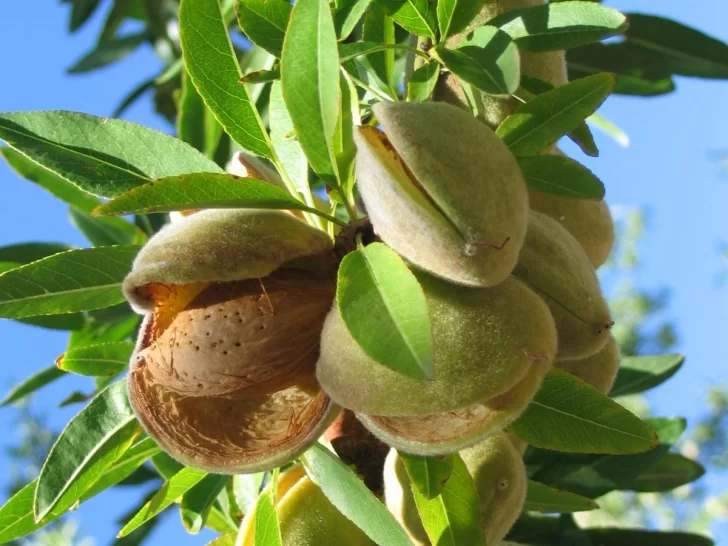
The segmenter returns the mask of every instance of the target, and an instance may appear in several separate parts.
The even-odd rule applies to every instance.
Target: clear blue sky
[[[695,418],[700,414],[706,384],[728,384],[728,346],[723,342],[728,322],[728,288],[717,285],[716,276],[727,267],[718,250],[719,242],[728,242],[725,210],[728,203],[728,178],[721,176],[718,163],[708,158],[712,150],[728,149],[728,110],[725,106],[728,83],[680,78],[677,92],[659,99],[611,97],[600,111],[629,134],[631,145],[625,150],[600,133],[596,134],[602,157],[595,160],[582,159],[605,182],[609,204],[644,207],[649,214],[648,232],[642,246],[644,266],[638,274],[639,285],[646,288],[668,287],[673,294],[669,311],[678,326],[679,350],[688,356],[686,366],[677,378],[654,392],[650,398],[657,413]],[[130,88],[159,71],[159,64],[150,50],[137,51],[127,61],[88,76],[66,76],[64,71],[93,44],[100,21],[98,15],[91,27],[71,37],[66,32],[67,10],[54,0],[42,2],[5,2],[0,20],[0,110],[67,109],[107,116]],[[40,189],[20,179],[0,163],[0,246],[23,241],[54,241],[83,245],[87,244],[68,222],[66,207]],[[64,351],[66,335],[0,320],[0,342],[4,347],[0,370],[0,391],[51,363]],[[681,0],[613,0],[606,3],[621,10],[660,14],[682,21],[728,42],[728,8],[723,0],[702,0],[694,3]],[[98,546],[110,544],[118,527],[113,521],[131,507],[138,497],[127,492],[108,493],[81,507],[78,513],[84,532],[94,537]],[[59,429],[79,408],[55,409],[71,388],[91,388],[81,379],[66,378],[36,399],[34,406],[51,415],[51,424]],[[185,534],[176,515],[172,516],[149,544],[201,545],[207,540]],[[138,103],[124,117],[169,132],[166,122],[155,116],[148,100]],[[17,437],[13,428],[14,410],[0,410],[0,451],[16,443]],[[715,490],[726,490],[726,477],[709,477]],[[7,464],[4,453],[0,453],[0,469]]]

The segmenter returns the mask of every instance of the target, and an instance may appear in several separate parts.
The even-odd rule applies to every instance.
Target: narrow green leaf
[[[222,135],[222,128],[205,104],[202,98],[192,82],[188,72],[183,70],[181,93],[179,101],[177,124],[177,133],[179,139],[189,144],[210,158],[213,159]]]
[[[218,0],[181,0],[179,9],[180,41],[184,57],[185,66],[193,82],[206,104],[233,140],[252,153],[269,158],[272,157],[269,139],[258,113],[245,86],[238,83],[242,73],[230,39]],[[220,172],[218,170],[200,169],[198,171]]]
[[[156,178],[203,171],[220,172],[220,168],[187,144],[160,132],[129,122],[64,111],[38,111],[0,114],[0,138],[31,160],[90,193],[106,197],[113,197]]]
[[[436,37],[437,17],[435,9],[431,3],[426,0],[376,0],[379,4],[383,6],[388,15],[399,25],[407,31],[416,35],[429,38],[434,41]]]
[[[348,192],[353,187],[355,178],[354,173],[354,164],[356,153],[353,134],[355,125],[360,125],[359,99],[356,88],[342,70],[339,76],[340,94],[336,130],[334,136],[333,147],[337,170],[341,184],[341,191],[352,202],[354,197]]]
[[[373,0],[341,0],[338,5],[336,10],[333,15],[336,32],[339,40],[345,40],[352,32],[363,16],[372,1]]]
[[[0,509],[0,543],[8,542],[24,536],[42,527],[46,523],[40,524],[35,524],[33,516],[33,501],[35,488],[37,479],[24,487],[9,499]],[[68,509],[66,506],[62,513],[60,507],[47,519],[50,521],[59,517]]]
[[[627,42],[648,52],[651,63],[667,70],[673,74],[706,78],[728,79],[728,44],[670,19],[649,15],[628,13],[629,27],[626,32]]]
[[[198,173],[176,177],[160,179],[135,189],[95,209],[96,214],[122,214],[145,213],[204,208],[235,208],[286,209],[309,210],[306,206],[284,190],[270,183],[253,178],[241,178],[233,175],[212,173]]]
[[[534,52],[560,50],[598,41],[605,37],[623,32],[626,27],[626,17],[615,9],[604,7],[589,1],[572,1],[525,8],[506,12],[489,21],[488,24],[499,27],[511,36],[522,50]]]
[[[422,494],[417,487],[412,487],[416,505],[423,525],[431,543],[440,546],[460,546],[466,544],[473,546],[485,546],[485,538],[482,526],[479,498],[471,476],[459,455],[455,454],[453,458],[453,466],[451,476],[445,483],[440,494],[430,500]]]
[[[519,84],[520,74],[518,50],[514,42],[503,32],[494,27],[484,26],[477,29],[456,49],[452,50],[440,45],[434,49],[437,56],[449,70],[459,78],[469,83],[487,94],[506,97],[517,90]]]
[[[10,245],[0,248],[0,273],[16,268],[52,255],[72,249],[73,247],[64,244],[54,243],[40,243],[31,242]],[[82,313],[68,313],[50,316],[39,316],[20,319],[14,319],[22,323],[49,329],[74,331],[83,329],[87,318]]]
[[[282,541],[277,512],[273,500],[272,493],[260,494],[255,509],[254,546],[282,546]]]
[[[437,3],[437,16],[440,33],[440,41],[442,42],[452,35],[464,30],[473,20],[481,10],[486,0],[439,0]]]
[[[370,5],[364,18],[362,29],[362,41],[384,45],[395,45],[395,32],[393,20],[387,16],[381,5],[376,2]],[[390,87],[394,74],[394,65],[395,53],[394,49],[389,48],[376,53],[372,53],[367,56],[368,61],[375,74],[379,79],[384,87]]]
[[[567,50],[567,65],[569,72],[569,79],[573,80],[601,72],[609,72],[616,75],[615,85],[613,93],[649,97],[669,93],[675,90],[675,85],[668,70],[650,59],[650,53],[628,42],[618,43],[595,43]]]
[[[100,35],[98,41],[100,42],[112,39],[117,35],[117,32],[123,23],[129,20],[145,20],[147,16],[144,6],[140,0],[114,0],[112,8],[108,12]]]
[[[94,463],[88,466],[84,474],[88,479],[78,479],[75,486],[68,489],[48,516],[40,523],[35,522],[33,512],[33,502],[37,479],[28,484],[12,497],[0,510],[0,543],[4,543],[27,535],[51,523],[63,515],[79,501],[79,487],[87,487],[80,497],[81,503],[125,479],[159,449],[151,439],[145,438],[132,446],[109,465],[107,458],[111,453],[112,457],[122,451],[122,445],[114,446],[108,445],[95,456]],[[123,429],[118,433],[120,438],[127,432]]]
[[[335,176],[335,165],[333,157],[333,142],[338,113],[339,89],[339,62],[335,31],[328,2],[324,0],[298,0],[293,9],[283,48],[281,63],[281,80],[283,96],[300,144],[315,172],[330,179]]]
[[[236,0],[236,7],[237,16],[240,27],[249,40],[276,57],[281,58],[283,43],[292,8],[290,3],[283,0]]]
[[[210,511],[219,494],[230,480],[230,476],[225,475],[209,474],[183,495],[180,506],[182,521],[187,531],[192,534],[196,534],[200,532],[204,526]]]
[[[409,455],[402,453],[398,453],[405,467],[413,488],[416,488],[421,495],[427,500],[431,500],[437,496],[442,492],[443,487],[449,478],[453,470],[453,456],[449,455],[437,457],[428,457]]]
[[[135,345],[130,342],[115,342],[96,344],[70,349],[56,360],[56,366],[61,370],[87,376],[114,376],[124,370],[128,364]]]
[[[132,262],[140,247],[133,245],[73,250],[54,255],[0,274],[0,316],[7,318],[20,318],[48,314],[59,314],[107,307],[123,302],[124,297],[121,291],[121,283],[131,267]]]
[[[185,467],[167,481],[158,492],[154,495],[150,501],[146,503],[118,533],[117,537],[124,537],[143,524],[155,517],[165,509],[171,505],[180,497],[190,490],[208,475],[205,471],[189,467]]]
[[[56,330],[69,331],[74,331],[82,329],[84,327],[86,320],[83,313],[67,313],[65,314],[31,317],[20,319],[12,319],[22,323],[43,328]],[[3,272],[2,267],[0,263],[0,273]]]
[[[337,305],[343,319],[353,337],[366,353],[378,362],[394,370],[414,378],[432,378],[432,339],[430,323],[424,293],[415,276],[396,253],[381,243],[374,243],[348,254],[341,263],[338,274]]]
[[[604,132],[620,145],[626,148],[629,144],[629,137],[618,127],[613,123],[599,114],[595,113],[587,118],[588,123]]]
[[[376,543],[391,546],[413,546],[404,530],[384,506],[352,471],[342,461],[320,444],[315,444],[300,457],[310,479],[319,486],[331,503],[345,516],[355,523],[368,536]]]
[[[28,242],[9,245],[0,247],[0,262],[10,262],[20,265],[24,265],[47,257],[56,254],[74,249],[73,247],[62,243]]]
[[[613,397],[640,393],[660,385],[675,374],[682,366],[685,359],[683,354],[634,357],[624,357],[621,361],[619,371],[609,395]]]
[[[174,459],[165,452],[163,451],[152,457],[152,464],[158,472],[165,480],[169,480],[176,474],[185,468],[185,466]]]
[[[599,505],[593,499],[565,491],[556,489],[535,481],[529,479],[524,509],[526,511],[531,511],[549,513],[571,513],[598,509]]]
[[[511,425],[511,429],[516,435],[534,446],[570,452],[586,453],[624,454],[644,452],[658,445],[655,432],[632,413],[595,389],[567,373],[560,370],[551,370],[547,374],[541,387],[524,413]]]
[[[87,402],[91,397],[91,395],[77,390],[78,391],[73,391],[68,395],[60,402],[58,403],[58,407],[61,408],[67,407],[75,404],[79,404]]]
[[[66,491],[75,486],[79,498],[86,487],[77,486],[78,481],[87,479],[87,469],[92,465],[99,452],[110,448],[111,456],[103,467],[95,469],[100,473],[129,447],[133,438],[137,433],[135,417],[127,398],[125,381],[120,381],[111,385],[100,393],[78,414],[69,422],[52,447],[41,470],[35,492],[34,509],[36,521],[40,521],[51,512]]]
[[[236,532],[239,528],[239,522],[233,521],[230,515],[222,512],[218,507],[212,506],[205,522],[205,526],[210,529],[222,534]]]
[[[69,214],[72,224],[95,246],[108,246],[130,244],[140,244],[146,241],[146,237],[142,231],[135,225],[122,218],[96,218],[83,211],[70,207]]]
[[[599,157],[599,151],[597,147],[592,133],[587,123],[582,123],[569,133],[567,133],[567,137],[575,143],[587,156],[594,157]]]
[[[649,418],[645,421],[656,431],[659,443],[654,449],[642,453],[627,455],[595,455],[562,453],[543,450],[533,450],[526,461],[529,466],[540,458],[542,463],[532,478],[537,481],[591,498],[597,498],[613,490],[620,489],[665,456],[685,430],[686,424],[684,419]]]
[[[601,546],[642,546],[647,545],[672,546],[713,546],[714,542],[709,538],[701,535],[672,531],[656,531],[637,529],[624,529],[610,528],[598,529],[584,529],[591,543]]]
[[[440,72],[440,64],[435,62],[429,62],[416,69],[412,74],[407,84],[407,100],[415,102],[423,102],[428,100],[434,91]]]
[[[112,118],[121,118],[126,111],[130,107],[147,92],[155,88],[155,78],[151,78],[141,82],[127,93],[119,102],[111,115]]]
[[[84,25],[97,9],[100,4],[100,0],[74,0],[71,11],[71,16],[69,24],[69,32],[74,32]]]
[[[58,379],[66,375],[64,371],[59,369],[55,366],[50,366],[39,371],[13,387],[11,391],[0,401],[0,407],[8,405],[23,399]]]
[[[258,498],[265,473],[261,472],[253,474],[238,474],[233,476],[233,491],[236,502],[243,514],[249,514],[253,512]]]
[[[85,192],[63,178],[42,167],[19,152],[9,147],[1,147],[0,152],[11,167],[22,177],[40,186],[59,199],[81,210],[88,212],[99,204],[99,200],[89,193]]]
[[[599,151],[594,140],[593,135],[586,122],[582,122],[574,129],[565,135],[571,140],[587,155],[591,157],[599,157]],[[521,78],[521,88],[518,95],[527,100],[533,99],[532,95],[537,95],[554,89],[556,87],[549,83],[538,79],[522,75]]]
[[[586,167],[573,159],[559,155],[542,155],[536,156],[519,157],[518,161],[526,181],[530,188],[546,193],[565,197],[600,200],[604,197],[605,190],[602,182]]]
[[[506,143],[514,154],[520,156],[535,155],[557,141],[560,137],[576,128],[599,107],[609,94],[614,83],[613,76],[606,74],[597,74],[562,86],[537,96],[517,109],[512,115],[508,116],[498,128],[496,132]]]
[[[115,485],[124,480],[149,459],[161,451],[155,441],[148,437],[144,437],[133,445],[110,465],[106,467],[102,475],[87,489],[86,489],[81,497],[81,502],[85,501],[99,493]]]
[[[308,184],[308,162],[299,142],[295,135],[294,127],[284,101],[280,82],[276,82],[271,86],[269,102],[269,118],[271,139],[282,166],[289,178],[300,191],[304,191]]]
[[[95,48],[81,58],[68,69],[68,74],[78,74],[87,72],[101,68],[123,59],[129,55],[141,45],[150,39],[146,32],[139,33],[111,39],[100,42]]]
[[[632,480],[621,484],[621,489],[643,492],[666,492],[699,479],[705,474],[705,468],[699,463],[676,453],[668,453]]]

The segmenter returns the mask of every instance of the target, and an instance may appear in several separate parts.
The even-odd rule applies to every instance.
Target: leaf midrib
[[[565,113],[574,108],[593,96],[604,92],[604,88],[610,85],[608,82],[604,82],[589,93],[583,95],[575,101],[570,102],[564,107],[557,112],[528,131],[515,140],[512,141],[507,145],[511,148],[515,148],[520,142],[529,137],[534,133],[540,131],[544,126],[549,124],[558,119]],[[516,118],[524,115],[523,111],[521,114],[517,113],[513,114]],[[530,118],[534,115],[530,112],[525,112]]]
[[[120,166],[92,155],[85,154],[60,143],[49,140],[29,132],[19,131],[9,127],[0,120],[0,128],[21,136],[35,141],[64,151],[70,154],[78,156],[94,162],[100,163],[120,172],[127,173],[135,179],[149,181],[153,180],[149,177],[144,177],[135,172],[131,171]],[[20,151],[13,145],[9,146],[14,149],[35,163],[39,163]],[[47,167],[40,165],[69,182],[73,183],[57,172]]]
[[[646,438],[629,432],[614,428],[604,424],[575,415],[545,404],[534,399],[531,403],[532,405],[539,406],[548,411],[554,412],[587,424],[591,424],[597,427],[602,428],[627,437],[638,439],[642,441],[650,441]]]

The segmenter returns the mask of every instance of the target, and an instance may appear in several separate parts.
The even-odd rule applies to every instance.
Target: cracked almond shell
[[[505,435],[501,433],[491,437],[471,448],[461,451],[460,455],[471,476],[480,500],[481,520],[487,544],[496,544],[503,539],[520,515],[526,496],[527,480],[525,468],[519,453],[515,450]],[[385,463],[385,502],[389,510],[403,526],[416,546],[430,546],[431,544],[420,521],[406,468],[395,450],[391,450]]]
[[[495,287],[477,289],[458,286],[418,271],[417,276],[426,297],[432,328],[434,354],[432,380],[416,379],[397,372],[377,363],[366,354],[351,336],[336,307],[331,310],[324,324],[320,356],[317,366],[317,378],[322,387],[337,404],[363,414],[382,416],[405,416],[426,415],[457,410],[505,394],[525,378],[533,367],[548,369],[556,351],[556,334],[551,314],[542,299],[522,282],[512,277]]]
[[[525,242],[513,274],[527,284],[541,296],[549,307],[554,318],[558,334],[558,347],[557,359],[583,358],[595,353],[603,347],[607,340],[613,322],[606,302],[602,294],[598,278],[588,257],[578,241],[557,221],[543,214],[533,211],[529,214],[529,227]]]
[[[336,407],[317,384],[314,373],[321,327],[335,294],[334,263],[329,238],[284,212],[248,210],[244,211],[202,211],[160,231],[141,251],[123,287],[137,309],[147,311],[128,377],[129,400],[145,430],[172,456],[185,464],[220,473],[242,473],[269,469],[292,460],[315,441],[335,417]]]
[[[515,265],[526,231],[528,205],[526,185],[516,159],[495,133],[468,113],[448,104],[427,102],[419,103],[376,104],[373,109],[384,132],[371,127],[359,127],[355,137],[358,150],[356,169],[359,190],[375,232],[388,245],[419,268],[458,284],[481,287],[495,285],[505,280]]]

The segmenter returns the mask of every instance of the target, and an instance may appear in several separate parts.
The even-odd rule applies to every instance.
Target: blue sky
[[[680,341],[677,349],[688,356],[686,366],[678,376],[649,396],[656,412],[665,416],[684,415],[693,420],[700,414],[706,385],[728,384],[728,346],[723,342],[728,321],[728,288],[718,285],[716,278],[727,267],[718,249],[721,242],[728,242],[725,207],[728,202],[728,178],[721,176],[719,164],[709,157],[712,150],[728,149],[728,110],[725,106],[728,82],[678,78],[676,93],[657,99],[611,97],[600,111],[630,135],[630,146],[624,149],[598,132],[596,136],[602,155],[597,159],[580,158],[605,182],[609,204],[644,208],[648,214],[648,231],[642,245],[643,266],[637,276],[641,288],[670,288],[672,295],[669,316],[676,322]],[[66,76],[64,70],[92,46],[100,20],[72,37],[66,33],[67,10],[55,0],[43,2],[5,2],[0,23],[0,111],[44,109],[76,110],[98,115],[109,115],[125,93],[139,82],[157,73],[160,66],[150,50],[137,51],[125,62],[87,76]],[[66,207],[40,189],[20,179],[0,163],[0,246],[23,241],[54,241],[83,245],[87,244],[68,221]],[[0,341],[4,348],[0,371],[0,391],[51,363],[64,351],[66,335],[0,320]],[[606,3],[624,11],[660,14],[689,24],[728,42],[728,8],[723,0],[688,2],[681,0],[613,0]],[[113,521],[132,506],[137,496],[123,491],[105,494],[77,512],[84,532],[96,538],[96,545],[110,544],[118,527]],[[50,415],[51,425],[61,427],[79,408],[55,409],[71,388],[90,388],[84,381],[66,378],[37,397],[33,406]],[[155,535],[162,544],[197,545],[206,543],[202,536],[192,537],[183,532],[178,517],[174,514]],[[154,114],[149,101],[141,101],[124,117],[169,132],[170,128]],[[16,443],[17,434],[13,427],[14,410],[0,410],[0,451]],[[710,477],[715,490],[726,489],[726,477]],[[0,469],[8,463],[0,453]]]

